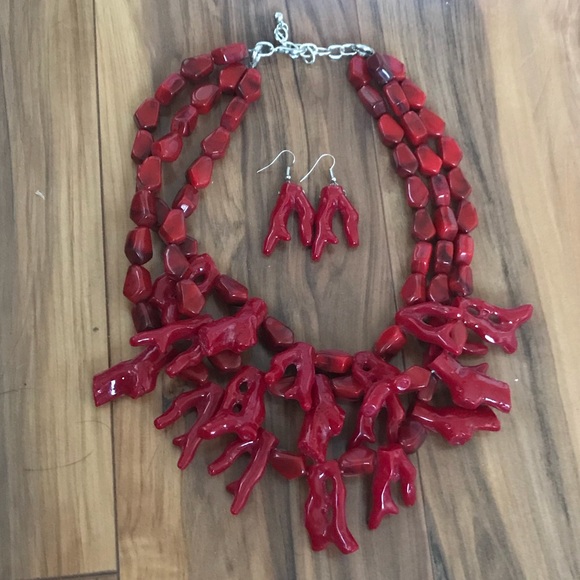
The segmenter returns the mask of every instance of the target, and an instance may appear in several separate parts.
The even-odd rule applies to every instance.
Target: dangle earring
[[[286,225],[291,211],[296,211],[298,217],[299,233],[303,245],[307,247],[311,246],[313,234],[314,210],[301,186],[291,181],[291,168],[296,160],[294,153],[290,150],[284,149],[266,166],[256,172],[260,173],[275,163],[282,154],[289,153],[292,157],[292,165],[287,165],[285,181],[279,191],[278,198],[270,219],[270,227],[263,246],[263,252],[267,257],[271,254],[280,240],[289,241],[291,237]]]
[[[312,257],[314,261],[319,261],[326,244],[338,244],[338,239],[332,230],[332,223],[335,212],[339,211],[342,217],[345,233],[349,246],[354,247],[359,246],[358,224],[359,216],[357,211],[348,199],[342,186],[338,185],[333,170],[336,163],[334,156],[328,153],[323,153],[316,161],[312,167],[300,182],[305,180],[324,156],[332,157],[333,162],[329,170],[331,183],[322,188],[315,218],[315,233],[312,248]]]

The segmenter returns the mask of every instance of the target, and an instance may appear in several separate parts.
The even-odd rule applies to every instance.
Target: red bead
[[[415,153],[419,163],[419,169],[422,174],[429,176],[433,176],[438,174],[442,166],[442,161],[431,148],[429,145],[423,144],[418,147]]]
[[[446,274],[437,274],[430,280],[428,291],[428,300],[439,303],[446,303],[450,300],[448,277]]]
[[[240,96],[249,103],[258,100],[261,95],[261,74],[259,70],[255,68],[252,68],[247,70],[247,71],[242,78],[238,86],[237,91]]]
[[[242,64],[238,63],[227,66],[220,71],[218,84],[222,93],[235,93],[239,82],[248,68]]]
[[[477,227],[478,223],[478,215],[475,207],[470,201],[461,201],[458,207],[457,215],[457,219],[459,230],[467,234]]]
[[[157,309],[149,302],[141,302],[134,305],[131,313],[134,326],[137,332],[141,332],[158,328],[161,326],[161,321]]]
[[[446,136],[441,136],[438,140],[438,148],[439,154],[443,162],[443,166],[446,168],[450,168],[458,166],[463,156],[462,151],[456,141],[452,137]]]
[[[230,132],[232,132],[238,128],[249,106],[247,101],[240,97],[234,97],[227,106],[221,118],[220,125]]]
[[[174,116],[171,122],[171,131],[184,137],[190,135],[194,130],[197,124],[198,116],[198,111],[193,105],[187,105],[180,109]]]
[[[131,153],[131,157],[135,162],[139,163],[145,160],[151,153],[151,146],[153,142],[153,137],[149,131],[148,131],[142,129],[137,131],[134,141]]]
[[[211,52],[211,56],[215,64],[220,66],[229,64],[236,63],[248,57],[248,51],[247,46],[243,43],[236,43],[215,49]]]
[[[148,98],[139,106],[134,115],[135,121],[139,129],[153,130],[156,128],[159,118],[160,102],[153,98]]]
[[[209,360],[214,367],[219,371],[225,373],[238,371],[242,366],[242,359],[240,354],[229,351],[223,351],[218,354],[210,357]]]
[[[172,209],[168,213],[159,230],[159,235],[166,244],[180,244],[185,240],[186,236],[185,216],[181,210],[177,209]]]
[[[352,356],[348,353],[338,350],[324,350],[316,352],[314,363],[318,370],[326,373],[339,374],[344,374],[348,372],[352,365]]]
[[[202,149],[205,155],[215,160],[220,159],[224,157],[230,142],[230,132],[220,126],[202,140],[201,145]]]
[[[172,162],[178,159],[181,152],[183,143],[180,135],[176,133],[169,133],[153,143],[151,150],[152,154],[160,158],[164,162]]]
[[[374,351],[378,356],[387,357],[393,356],[403,349],[407,341],[406,337],[401,328],[397,325],[392,325],[387,328],[380,336],[374,345]]]
[[[412,272],[425,275],[428,274],[433,247],[431,243],[423,241],[415,243],[412,259],[411,268]]]
[[[150,297],[152,290],[152,283],[149,271],[142,266],[138,265],[131,265],[127,272],[124,284],[123,292],[124,296],[134,303],[142,302],[143,301]]]
[[[173,209],[179,209],[184,213],[185,217],[189,217],[195,210],[199,202],[199,192],[192,186],[186,183],[180,190],[174,199],[172,206]]]
[[[399,117],[410,111],[410,106],[406,96],[399,82],[393,81],[383,87],[383,91],[388,102],[394,114]]]
[[[154,156],[150,156],[144,160],[142,164],[138,167],[137,174],[137,189],[147,189],[155,193],[159,192],[161,188],[161,181],[162,177],[161,162],[160,158]]]
[[[472,294],[473,290],[473,279],[471,267],[468,265],[463,264],[451,273],[449,280],[449,289],[457,296],[468,296]]]
[[[450,170],[448,176],[447,176],[452,194],[454,198],[464,200],[471,194],[472,189],[470,184],[465,178],[462,171],[459,167],[457,167]]]
[[[427,205],[429,198],[429,191],[421,179],[416,176],[411,176],[406,179],[406,196],[408,205],[412,208],[423,208]]]
[[[151,228],[155,226],[157,217],[156,212],[156,195],[151,191],[144,189],[136,192],[131,203],[130,212],[130,219],[137,225]]]
[[[458,232],[458,228],[455,216],[452,209],[447,206],[436,207],[434,214],[434,222],[437,234],[441,240],[454,240]]]
[[[416,85],[412,82],[407,79],[400,84],[410,105],[412,109],[421,109],[424,105],[426,100],[426,96],[424,92]]]
[[[198,158],[189,168],[187,172],[187,179],[190,184],[198,190],[206,188],[211,182],[213,166],[213,161],[210,157],[203,155]]]
[[[205,298],[193,280],[181,280],[177,283],[176,288],[177,302],[178,310],[182,315],[192,317],[200,313],[205,304]]]
[[[378,127],[381,140],[387,147],[392,147],[401,142],[404,136],[403,128],[388,114],[383,114],[378,121]]]
[[[409,147],[404,143],[400,143],[394,148],[393,155],[396,171],[399,176],[405,178],[414,175],[418,168],[418,163],[417,159]]]
[[[171,279],[178,280],[184,277],[190,270],[190,263],[186,256],[181,249],[181,247],[175,244],[170,244],[165,249],[163,255],[164,265],[164,269],[166,273]]]
[[[262,325],[262,336],[268,347],[275,351],[281,351],[286,349],[295,344],[294,334],[291,329],[275,318],[269,316],[264,321]]]
[[[432,196],[436,206],[446,206],[450,205],[451,201],[451,195],[449,185],[445,176],[441,174],[437,174],[431,178],[431,188]]]
[[[428,136],[427,130],[419,116],[415,111],[409,111],[403,115],[401,119],[401,123],[405,131],[405,133],[413,145],[417,146],[425,141]]]
[[[214,67],[212,58],[210,54],[206,54],[195,57],[186,59],[182,62],[181,69],[181,75],[191,81],[197,81],[208,76],[212,73]]]
[[[442,135],[445,129],[445,122],[438,116],[430,110],[426,108],[422,108],[419,114],[419,117],[423,123],[427,130],[429,136],[434,137],[438,137]]]
[[[427,435],[427,431],[423,425],[417,421],[413,420],[405,420],[399,429],[398,442],[404,450],[406,454],[411,454],[417,451],[425,440]]]
[[[348,375],[340,377],[336,377],[332,379],[332,385],[334,394],[338,398],[349,400],[359,400],[364,395],[364,386],[357,383],[351,375]]]
[[[180,243],[179,248],[184,255],[188,258],[192,258],[198,254],[198,241],[190,236],[186,236],[185,242]]]
[[[386,104],[379,92],[369,85],[363,85],[357,92],[358,97],[369,114],[376,118],[378,118],[387,112]]]
[[[195,106],[199,114],[208,114],[221,95],[221,91],[217,85],[207,84],[194,89],[191,96],[191,105]]]
[[[226,304],[240,306],[246,303],[248,299],[248,289],[241,283],[226,275],[220,275],[217,279],[215,283],[214,289],[220,300]]]
[[[444,240],[439,240],[436,245],[435,254],[435,265],[434,269],[436,273],[448,274],[451,270],[454,253],[454,246],[453,242]]]
[[[169,105],[173,99],[185,86],[185,80],[179,73],[173,73],[164,80],[157,89],[155,93],[155,98],[163,105]]]
[[[302,455],[287,452],[276,449],[271,451],[269,459],[271,466],[288,479],[294,479],[302,476],[306,474],[306,469]]]
[[[372,474],[375,467],[375,452],[371,449],[365,446],[358,446],[344,452],[340,457],[338,461],[342,474],[346,476],[351,475]]]
[[[425,302],[426,296],[426,280],[424,275],[418,274],[411,274],[405,282],[401,290],[401,294],[406,305],[409,305],[421,302]]]
[[[472,237],[468,234],[459,234],[455,241],[455,251],[454,260],[456,264],[464,264],[469,265],[473,259],[474,251],[474,242]]]
[[[375,53],[367,58],[367,68],[373,77],[380,86],[388,83],[394,79],[401,81],[405,79],[405,68],[402,62],[392,56],[384,54]]]
[[[436,229],[429,213],[426,209],[419,209],[415,212],[413,224],[413,234],[416,239],[422,241],[427,241],[434,237],[436,233]]]
[[[143,264],[149,261],[153,255],[151,233],[149,228],[145,227],[137,227],[129,232],[126,239],[125,248],[125,254],[130,262],[133,264]]]
[[[170,209],[166,202],[161,198],[157,197],[155,200],[156,223],[153,229],[158,230],[161,226],[165,220],[170,210]]]
[[[366,60],[365,58],[359,55],[355,55],[349,61],[347,74],[349,82],[358,91],[361,87],[370,83],[371,79],[370,73],[368,72]]]

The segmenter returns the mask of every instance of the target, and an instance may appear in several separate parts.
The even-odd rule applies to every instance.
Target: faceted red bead
[[[475,207],[470,201],[461,201],[458,207],[457,215],[457,219],[459,230],[467,234],[477,227],[478,223],[478,215]]]
[[[149,228],[145,227],[137,227],[129,232],[126,239],[125,248],[125,255],[132,264],[144,264],[152,258],[153,254],[151,233]]]
[[[212,73],[214,67],[212,58],[210,54],[205,54],[195,57],[185,59],[181,65],[181,75],[191,81],[197,81],[208,76]]]
[[[135,121],[139,129],[153,130],[156,128],[159,117],[160,103],[154,98],[148,98],[139,106],[134,115]]]
[[[185,184],[180,190],[174,199],[172,206],[173,209],[179,209],[184,213],[185,217],[189,217],[195,210],[199,202],[199,193],[191,184]]]
[[[322,372],[336,374],[344,374],[348,372],[352,365],[353,357],[348,353],[338,350],[321,350],[316,353],[314,362],[317,369]]]
[[[175,244],[170,244],[165,249],[163,254],[164,268],[166,274],[172,279],[178,280],[184,277],[190,269],[190,264],[187,256],[182,251],[181,247]]]
[[[396,171],[399,176],[405,178],[414,175],[418,168],[418,163],[417,159],[409,147],[404,143],[400,143],[394,148],[393,155]]]
[[[474,251],[474,242],[472,237],[468,234],[459,234],[455,241],[455,252],[454,259],[456,264],[462,264],[469,265],[473,259]]]
[[[383,114],[378,120],[378,127],[381,140],[387,147],[392,147],[401,142],[404,136],[403,128],[388,114]]]
[[[443,162],[443,167],[450,168],[458,166],[463,156],[462,151],[456,141],[452,137],[446,136],[441,136],[438,140],[438,148],[439,154]]]
[[[197,240],[190,236],[186,236],[185,241],[180,244],[179,248],[184,255],[188,258],[195,257],[198,253],[198,244]]]
[[[426,209],[419,209],[415,212],[413,224],[413,234],[416,239],[422,241],[427,241],[433,238],[437,232],[429,213]]]
[[[434,216],[434,222],[438,237],[443,240],[454,240],[458,232],[458,228],[456,219],[452,209],[447,206],[440,206],[435,209]]]
[[[191,165],[187,171],[187,178],[189,183],[198,190],[206,188],[211,182],[213,167],[213,161],[209,156],[202,155]]]
[[[147,189],[155,193],[159,192],[161,188],[162,173],[161,166],[161,159],[155,156],[150,156],[143,161],[137,170],[137,189]]]
[[[177,209],[171,209],[159,229],[159,235],[166,244],[180,244],[185,240],[186,236],[185,216],[181,210]]]
[[[151,149],[152,154],[160,158],[164,162],[173,162],[178,158],[182,150],[182,139],[180,135],[176,133],[169,133],[153,143]]]
[[[388,102],[394,114],[399,117],[410,111],[410,106],[406,96],[399,82],[393,81],[383,87],[383,91]]]
[[[198,111],[193,105],[187,105],[180,109],[174,116],[171,122],[171,131],[184,137],[190,135],[194,130],[197,124],[198,116]]]
[[[426,96],[424,92],[416,85],[412,82],[407,79],[400,84],[410,105],[412,109],[416,110],[421,109],[424,105],[426,100]]]
[[[158,328],[161,326],[161,321],[158,310],[149,302],[141,302],[136,304],[132,308],[132,318],[135,329],[137,332],[141,332]]]
[[[239,370],[242,365],[242,359],[240,354],[227,350],[226,350],[207,358],[218,371],[226,373],[227,372],[233,372]]]
[[[338,398],[349,400],[357,400],[363,397],[364,391],[364,387],[356,382],[351,374],[346,376],[336,377],[332,379],[332,385],[334,394]]]
[[[238,63],[227,66],[220,71],[218,84],[222,93],[235,93],[239,82],[248,68],[242,64]]]
[[[201,145],[204,154],[214,160],[223,158],[224,157],[230,142],[230,132],[222,127],[220,126],[202,140]]]
[[[418,274],[411,274],[405,282],[401,290],[401,294],[405,304],[409,305],[426,301],[426,281],[425,276]]]
[[[214,289],[220,300],[226,304],[240,306],[246,303],[248,299],[248,289],[242,284],[236,280],[226,275],[220,275],[215,282]]]
[[[179,313],[185,316],[192,317],[200,313],[205,304],[205,298],[193,280],[180,280],[176,286],[177,305]]]
[[[427,205],[429,198],[429,191],[421,179],[416,176],[411,176],[406,179],[406,196],[408,205],[412,208],[422,208]]]
[[[419,169],[422,174],[429,176],[433,176],[438,174],[442,166],[442,161],[428,144],[423,144],[418,147],[415,153],[419,163]]]
[[[220,125],[230,132],[232,132],[238,128],[249,106],[247,101],[240,97],[234,97],[227,106],[221,118]]]
[[[191,105],[195,106],[199,114],[208,114],[221,95],[221,91],[217,85],[207,84],[194,89],[191,96]]]
[[[294,335],[291,329],[275,318],[269,316],[264,321],[262,325],[262,336],[268,347],[275,351],[282,351],[292,346],[295,342]]]
[[[374,118],[378,118],[387,112],[386,104],[381,95],[378,91],[369,85],[363,85],[357,92],[359,99],[369,114],[371,114]]]
[[[433,247],[431,243],[423,241],[415,243],[412,259],[411,268],[412,273],[417,273],[425,275],[428,273],[432,254]]]
[[[361,87],[370,83],[371,79],[370,73],[368,72],[366,60],[365,58],[359,55],[355,55],[349,60],[347,75],[349,81],[354,88],[358,91]]]
[[[445,240],[439,240],[436,245],[435,252],[435,265],[434,269],[436,273],[448,274],[451,270],[454,254],[454,246],[453,242]]]
[[[152,283],[149,271],[142,266],[133,264],[128,269],[124,284],[123,292],[124,296],[134,303],[142,302],[151,296],[152,289]]]
[[[148,131],[142,129],[137,131],[132,148],[131,155],[132,158],[135,162],[139,163],[145,160],[151,153],[151,146],[153,142],[153,137],[149,131]]]
[[[445,122],[438,116],[430,110],[426,108],[422,108],[419,114],[420,118],[427,130],[429,136],[434,137],[438,137],[442,135],[445,129]]]
[[[259,70],[255,68],[251,68],[245,73],[238,85],[237,91],[240,96],[249,103],[258,100],[261,95],[261,74]]]
[[[459,167],[457,167],[450,170],[448,176],[447,176],[452,194],[454,198],[464,200],[471,194],[472,189],[470,184],[465,178],[462,171]]]
[[[273,449],[270,453],[269,460],[271,465],[275,469],[284,477],[288,479],[294,479],[302,476],[306,474],[306,469],[302,455],[291,453],[277,449]]]
[[[417,421],[411,420],[404,420],[399,429],[398,436],[398,442],[404,450],[406,454],[411,454],[417,451],[425,440],[427,436],[427,431],[423,425]]]
[[[338,461],[342,475],[346,476],[353,475],[370,474],[374,472],[376,460],[375,451],[365,446],[357,446],[346,451],[339,457]]]
[[[450,298],[448,276],[445,274],[437,274],[430,280],[428,291],[428,300],[439,303],[444,303],[448,302]]]
[[[247,46],[243,43],[236,43],[215,49],[211,53],[211,55],[214,63],[221,66],[238,62],[248,57],[248,51]]]
[[[174,73],[170,75],[160,84],[155,93],[155,98],[163,105],[169,105],[173,99],[185,86],[185,80],[179,73]]]
[[[156,197],[154,193],[148,190],[144,189],[136,192],[131,203],[130,212],[130,219],[137,225],[151,228],[155,226],[157,217],[156,214]]]
[[[473,279],[471,266],[464,264],[458,266],[458,268],[453,271],[449,279],[449,289],[457,296],[467,296],[472,294],[473,290]]]
[[[436,206],[446,206],[450,205],[451,201],[451,195],[449,185],[445,176],[441,174],[436,174],[431,179],[431,188],[432,196]]]
[[[385,357],[392,357],[403,349],[407,341],[406,337],[399,325],[392,325],[387,328],[380,336],[375,343],[373,350],[378,356]]]
[[[401,81],[405,79],[405,68],[403,63],[394,57],[386,54],[375,53],[366,59],[367,63],[367,68],[373,77],[380,86],[388,83],[394,79]]]
[[[165,220],[170,210],[169,206],[167,204],[162,198],[156,197],[155,201],[156,223],[153,229],[158,230],[161,226]]]
[[[405,133],[413,145],[417,146],[422,143],[427,139],[428,135],[426,128],[419,116],[415,111],[409,111],[403,115],[401,119],[401,123],[405,131]]]

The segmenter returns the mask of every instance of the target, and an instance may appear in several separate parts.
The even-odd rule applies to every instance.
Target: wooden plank
[[[99,167],[93,10],[91,2],[66,0],[59,2],[0,2],[0,181],[0,245],[2,249],[0,361],[1,374],[0,403],[0,578],[22,578],[69,575],[116,568],[110,414],[93,409],[89,388],[92,374],[107,362],[106,318]]]

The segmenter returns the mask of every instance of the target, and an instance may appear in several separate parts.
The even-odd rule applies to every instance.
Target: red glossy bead
[[[130,219],[137,225],[151,228],[155,226],[157,217],[156,212],[156,195],[151,191],[144,189],[136,192],[132,200],[130,210]]]
[[[205,304],[205,298],[193,280],[181,280],[177,283],[176,288],[177,302],[178,310],[182,315],[192,317],[200,313]]]
[[[404,143],[400,143],[394,148],[393,155],[396,171],[399,176],[405,178],[414,175],[418,168],[418,163],[417,159],[409,147]]]
[[[443,166],[447,168],[452,168],[458,166],[462,159],[463,155],[462,151],[456,141],[452,137],[446,136],[441,136],[438,140],[438,148],[439,154],[443,162]]]
[[[281,351],[291,347],[295,342],[294,335],[291,329],[275,318],[269,316],[264,321],[262,325],[262,336],[268,347],[275,351]]]
[[[150,229],[146,227],[137,227],[129,232],[126,239],[125,248],[125,254],[130,262],[133,264],[143,264],[149,261],[153,255],[152,242]]]
[[[426,96],[424,92],[416,85],[412,82],[407,79],[400,84],[410,105],[412,109],[416,110],[421,109],[424,105],[426,100]]]
[[[220,71],[218,84],[222,93],[235,93],[240,80],[248,68],[239,62],[228,66],[224,68]]]
[[[190,264],[186,256],[178,245],[174,244],[170,244],[165,249],[163,255],[165,273],[172,279],[178,280],[184,277],[189,272]]]
[[[387,147],[392,147],[401,142],[404,136],[404,129],[388,114],[383,114],[378,120],[378,127],[381,140]]]
[[[394,114],[399,117],[410,111],[410,106],[405,94],[399,82],[393,81],[383,87],[383,91],[388,102]]]
[[[471,194],[472,189],[470,184],[465,178],[462,171],[459,167],[457,167],[450,170],[448,176],[447,176],[453,198],[464,200]]]
[[[180,135],[176,133],[169,133],[153,143],[151,149],[152,154],[160,158],[164,162],[174,162],[179,156],[181,152],[183,143]]]
[[[334,394],[338,398],[349,400],[357,400],[363,397],[364,391],[364,386],[357,383],[351,375],[332,378],[332,385]]]
[[[424,275],[418,274],[411,274],[405,282],[401,290],[401,294],[405,304],[409,305],[426,301],[426,280]]]
[[[411,272],[425,275],[428,273],[432,254],[433,247],[431,243],[424,241],[418,241],[415,245],[412,258],[411,267]]]
[[[468,234],[459,234],[455,241],[455,251],[454,260],[456,264],[464,264],[469,265],[473,259],[474,251],[474,242],[472,237]]]
[[[198,253],[198,241],[190,236],[186,236],[185,241],[179,245],[179,248],[184,255],[188,258],[195,257]]]
[[[411,454],[417,451],[421,446],[425,440],[427,435],[427,431],[423,425],[417,421],[413,420],[405,420],[399,429],[398,442],[404,450],[406,454]]]
[[[173,209],[179,209],[184,213],[185,217],[189,217],[195,210],[199,202],[199,193],[191,184],[185,184],[180,190],[174,199],[172,206]]]
[[[149,302],[141,302],[136,304],[132,308],[132,318],[135,329],[137,332],[141,332],[158,328],[161,326],[161,321],[158,310]]]
[[[249,105],[247,101],[240,97],[234,97],[227,106],[221,118],[220,125],[230,132],[232,132],[238,128],[247,110]]]
[[[123,292],[124,296],[134,303],[138,303],[143,301],[150,297],[152,290],[152,283],[149,271],[140,265],[131,265],[128,269],[124,283]]]
[[[165,220],[170,209],[166,202],[160,197],[156,197],[155,202],[156,219],[156,223],[153,229],[158,230],[161,226]]]
[[[169,105],[173,99],[185,86],[185,80],[179,73],[174,73],[170,75],[160,84],[155,93],[155,98],[163,105]]]
[[[344,452],[340,457],[338,461],[342,474],[346,476],[351,475],[372,474],[375,467],[375,451],[365,446],[358,446]]]
[[[306,469],[302,455],[287,452],[276,449],[273,449],[270,453],[269,461],[273,468],[286,478],[291,480],[302,476],[306,474]]]
[[[240,370],[242,366],[242,358],[240,354],[229,351],[223,351],[218,354],[208,358],[212,365],[219,371],[224,373],[233,372]]]
[[[191,104],[197,109],[199,114],[208,114],[221,95],[221,91],[217,85],[207,84],[194,89],[191,96]]]
[[[448,274],[451,270],[454,253],[454,246],[453,242],[444,240],[439,240],[436,245],[435,254],[435,265],[434,269],[436,273]]]
[[[189,168],[187,171],[187,179],[190,184],[198,190],[206,188],[211,182],[213,167],[213,161],[210,157],[203,155],[198,158]]]
[[[246,303],[248,299],[248,289],[242,284],[236,280],[226,275],[220,275],[215,282],[214,289],[220,300],[226,304],[240,306]]]
[[[471,267],[468,265],[462,264],[452,272],[449,278],[449,289],[457,296],[468,296],[472,294],[473,290],[473,277]]]
[[[221,66],[238,62],[248,57],[248,51],[247,46],[243,43],[236,43],[215,49],[211,52],[211,56],[215,64]]]
[[[427,241],[433,238],[437,232],[429,213],[426,209],[418,209],[415,213],[413,223],[413,234],[416,239],[420,241]]]
[[[150,156],[143,161],[137,170],[137,189],[147,189],[155,193],[159,192],[161,188],[162,173],[161,166],[161,160],[155,156]]]
[[[461,201],[458,207],[457,216],[458,227],[461,232],[468,233],[475,229],[478,224],[478,215],[475,207],[470,201]]]
[[[368,72],[366,60],[365,58],[359,55],[355,55],[350,60],[348,65],[347,76],[349,81],[354,88],[358,91],[361,87],[370,83],[371,79],[370,73]]]
[[[255,68],[251,68],[246,72],[239,83],[237,91],[240,96],[249,103],[258,100],[261,95],[261,74],[259,70]]]
[[[401,123],[405,131],[406,135],[414,146],[417,146],[425,141],[428,136],[427,130],[419,116],[415,111],[409,111],[403,115],[401,119]]]
[[[230,132],[220,126],[202,140],[201,145],[202,149],[205,155],[215,160],[220,159],[224,157],[230,142]]]
[[[348,353],[338,350],[323,350],[316,352],[314,363],[318,370],[326,373],[339,374],[344,374],[348,372],[352,365],[352,356]]]
[[[432,196],[436,206],[448,206],[451,202],[451,195],[449,185],[445,176],[441,174],[437,174],[430,178]]]
[[[406,196],[408,205],[412,208],[423,208],[427,205],[429,198],[429,191],[421,179],[416,176],[411,176],[406,179]]]
[[[379,85],[384,85],[395,79],[402,82],[406,77],[404,64],[396,58],[386,54],[375,53],[367,58],[367,68],[373,77]]]
[[[198,111],[193,105],[187,105],[180,109],[174,116],[171,122],[171,131],[185,137],[190,135],[194,130],[197,124],[198,116]]]
[[[406,337],[401,328],[397,325],[392,325],[387,328],[380,336],[374,345],[374,352],[379,356],[385,357],[386,356],[390,357],[393,356],[403,349],[407,341]]]
[[[357,92],[359,99],[369,114],[376,118],[379,118],[387,112],[386,104],[380,93],[375,89],[369,85],[363,85]]]
[[[166,244],[179,244],[185,241],[186,235],[187,235],[185,221],[185,217],[182,211],[178,209],[171,209],[159,229],[159,235]]]
[[[142,129],[137,131],[132,148],[131,155],[132,159],[136,162],[139,163],[145,160],[151,153],[151,146],[153,142],[153,137],[149,131],[148,131]]]
[[[421,173],[427,176],[434,176],[438,174],[442,166],[442,161],[428,144],[423,144],[418,147],[415,153],[419,163],[419,169]]]
[[[181,65],[181,75],[191,81],[197,81],[208,76],[212,73],[214,66],[212,58],[210,54],[205,54],[195,57],[185,59]]]
[[[454,240],[458,232],[457,222],[453,210],[447,206],[440,206],[435,209],[434,216],[434,222],[437,234],[441,240]]]
[[[442,135],[445,129],[445,122],[438,116],[430,110],[426,108],[422,108],[419,114],[419,117],[423,123],[427,130],[429,136],[434,137],[438,137]]]
[[[449,289],[448,276],[445,274],[436,274],[430,281],[428,289],[428,299],[433,302],[444,303],[448,302],[450,298]]]
[[[148,98],[139,106],[134,115],[135,121],[139,129],[154,130],[156,127],[159,119],[160,103],[154,98]]]

